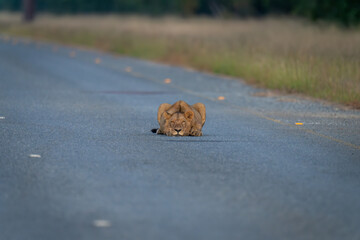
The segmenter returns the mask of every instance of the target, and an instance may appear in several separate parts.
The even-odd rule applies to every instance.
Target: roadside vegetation
[[[241,78],[250,83],[260,86],[292,93],[299,93],[351,106],[360,109],[360,27],[355,27],[346,29],[330,24],[314,24],[303,20],[291,18],[272,18],[237,20],[223,20],[199,17],[186,19],[173,17],[163,17],[155,18],[134,16],[96,15],[61,16],[45,15],[40,15],[35,22],[28,24],[21,23],[21,16],[16,14],[0,13],[0,33],[52,41],[60,43],[91,47],[114,53],[190,67],[197,69]]]

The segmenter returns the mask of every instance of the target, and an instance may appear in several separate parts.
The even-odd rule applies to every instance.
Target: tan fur
[[[158,110],[157,118],[160,126],[156,134],[164,134],[168,136],[202,136],[202,128],[205,122],[206,118],[206,109],[203,103],[197,103],[193,105],[189,105],[185,102],[180,100],[172,105],[167,103],[161,104]]]

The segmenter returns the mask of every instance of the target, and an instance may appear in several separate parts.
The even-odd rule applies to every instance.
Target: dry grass
[[[26,25],[22,24],[18,15],[2,13],[0,17],[0,32],[49,40],[60,42],[94,47],[107,51],[143,58],[193,67],[202,70],[239,77],[251,83],[274,89],[278,89],[288,92],[296,92],[360,108],[360,29],[345,30],[332,26],[316,26],[299,20],[280,18],[272,18],[260,20],[216,20],[203,18],[189,19],[183,19],[168,17],[156,19],[143,17],[125,16],[67,16],[57,17],[49,15],[41,15],[34,24]]]

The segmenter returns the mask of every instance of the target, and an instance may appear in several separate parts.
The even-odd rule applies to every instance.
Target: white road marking
[[[37,154],[29,154],[29,157],[34,158],[41,158],[41,155]]]
[[[6,118],[4,116],[0,116],[0,120],[2,120]]]
[[[107,220],[101,219],[97,219],[99,220],[94,220],[93,223],[94,226],[97,227],[106,228],[104,227],[109,227],[111,226],[111,222]]]

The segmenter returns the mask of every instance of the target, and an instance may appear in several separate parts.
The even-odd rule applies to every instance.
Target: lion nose
[[[174,129],[178,134],[181,130],[182,129]]]

